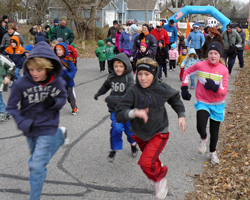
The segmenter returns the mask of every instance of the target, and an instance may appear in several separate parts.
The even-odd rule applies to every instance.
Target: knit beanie
[[[137,32],[137,28],[136,24],[133,24],[130,26],[133,31],[136,32]]]
[[[64,53],[65,55],[65,49],[62,45],[59,44],[57,45],[56,46],[57,49],[59,46],[60,50],[61,48]]]
[[[62,16],[60,19],[60,21],[64,20],[67,21],[67,17],[66,16]]]
[[[109,42],[113,43],[112,42],[112,40],[109,36],[108,38],[107,36],[106,43]]]
[[[193,27],[199,28],[199,23],[195,23],[194,22]]]
[[[59,19],[57,18],[55,18],[54,21],[54,23],[59,23]]]
[[[33,46],[31,45],[27,45],[25,48],[24,54],[25,53],[30,53],[30,52],[33,48]]]
[[[3,16],[3,20],[8,19],[8,17],[9,16],[5,15]]]
[[[161,39],[158,40],[158,45],[159,43],[163,43],[161,44],[164,45],[164,41]]]
[[[49,24],[48,26],[47,24],[45,27],[45,31],[47,28],[50,28]]]
[[[236,27],[239,27],[241,30],[242,28],[241,24],[237,24]]]
[[[141,64],[137,65],[136,70],[137,68],[137,74],[140,70],[144,70],[149,72],[155,76],[156,75],[156,71],[157,71],[155,67],[155,66],[149,64],[143,63],[139,63]]]
[[[220,55],[221,56],[222,56],[222,52],[223,48],[221,44],[222,43],[216,42],[218,41],[214,41],[210,43],[208,47],[207,52],[211,51],[209,50],[213,50],[217,51]]]
[[[122,24],[118,24],[117,29],[118,30],[124,29],[123,28]]]
[[[75,48],[76,48],[74,43],[70,43],[70,45],[74,47]]]
[[[171,46],[171,48],[174,48],[175,50],[176,44],[173,43]]]
[[[43,41],[47,42],[46,38],[43,36],[40,35],[36,37],[35,44],[37,44],[39,42]]]
[[[144,43],[140,43],[140,46],[145,46],[143,47],[147,48],[147,44],[143,42]]]
[[[145,23],[141,26],[146,26],[149,31],[149,25]]]
[[[10,43],[15,43],[17,46],[17,41],[13,39],[12,40],[11,38]]]

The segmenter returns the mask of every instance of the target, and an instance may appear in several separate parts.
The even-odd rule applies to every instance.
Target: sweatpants
[[[180,68],[180,73],[179,76],[181,80],[183,77],[184,72],[184,68]]]
[[[169,67],[171,71],[173,67],[174,70],[176,67],[176,60],[170,60],[169,63]]]
[[[68,97],[67,98],[67,99],[71,106],[72,110],[72,112],[76,112],[77,111],[76,100],[75,94],[74,87],[66,87]]]
[[[105,69],[105,61],[99,61],[100,69],[100,71],[104,71]]]
[[[197,130],[200,135],[202,139],[206,139],[207,137],[206,129],[207,125],[207,122],[210,115],[208,111],[204,110],[198,110],[197,113],[197,118],[196,116],[197,122]],[[216,121],[210,118],[210,152],[212,152],[216,151],[216,147],[218,140],[219,131],[220,123],[219,121]]]
[[[145,141],[140,139],[134,135],[132,137],[139,147],[142,152],[141,156],[138,162],[138,164],[141,168],[142,170],[149,179],[154,181],[157,182],[159,181],[166,176],[168,169],[168,168],[165,164],[162,168],[161,163],[160,159],[159,161],[159,156],[162,151],[164,148],[168,140],[169,136],[169,132],[165,133],[160,133],[156,134],[153,138],[148,141]]]

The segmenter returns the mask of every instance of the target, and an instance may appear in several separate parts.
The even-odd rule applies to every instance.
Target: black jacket
[[[157,47],[156,60],[159,65],[164,65],[167,58],[168,59],[169,59],[168,52],[168,51],[166,47],[159,48],[161,47]]]
[[[1,26],[0,27],[0,45],[2,41],[2,39],[4,35],[7,31]]]

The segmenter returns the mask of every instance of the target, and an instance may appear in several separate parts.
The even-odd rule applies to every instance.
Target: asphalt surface
[[[99,73],[99,64],[97,58],[83,59],[79,61],[77,74],[75,80],[76,84],[75,88],[79,112],[77,116],[72,116],[70,105],[67,103],[61,111],[60,122],[60,126],[67,127],[70,140],[70,145],[66,148],[60,148],[47,166],[48,171],[41,198],[43,200],[78,200],[82,199],[91,200],[126,200],[130,199],[135,200],[147,200],[156,199],[154,192],[149,181],[137,164],[141,152],[136,158],[132,158],[131,153],[130,146],[125,137],[123,135],[124,143],[123,150],[117,153],[114,163],[107,162],[107,156],[110,149],[109,138],[109,133],[111,121],[109,118],[109,113],[104,100],[108,94],[101,96],[96,102],[93,98],[94,95],[108,76],[107,68],[104,73]],[[160,157],[163,163],[169,166],[167,177],[169,189],[168,195],[165,199],[174,200],[183,200],[186,192],[194,191],[193,180],[193,176],[202,172],[205,162],[209,162],[209,158],[207,154],[200,155],[197,150],[199,140],[199,136],[196,130],[196,114],[194,104],[196,100],[194,90],[190,90],[192,97],[191,101],[184,101],[186,112],[186,118],[187,128],[184,134],[181,133],[181,127],[178,127],[178,119],[176,114],[168,104],[166,106],[170,123],[170,137],[167,144]],[[29,183],[29,172],[27,162],[30,156],[26,139],[17,128],[14,119],[0,123],[0,200],[23,200],[28,199],[30,186]],[[163,77],[163,81],[169,84],[175,89],[180,90],[181,84],[179,77],[179,66],[176,71],[168,72],[168,78]],[[9,93],[3,92],[4,100],[6,103]],[[230,77],[231,83],[234,77]],[[233,89],[230,85],[229,90]]]

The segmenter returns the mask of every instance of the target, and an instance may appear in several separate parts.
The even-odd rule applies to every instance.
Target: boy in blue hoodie
[[[59,58],[63,66],[63,71],[61,75],[62,77],[66,82],[66,88],[68,96],[67,98],[69,103],[70,103],[72,110],[72,115],[76,115],[78,111],[76,103],[76,99],[75,95],[74,86],[75,86],[74,79],[76,73],[76,69],[74,64],[68,58],[68,51],[67,44],[64,42],[59,42],[55,47],[55,53]]]
[[[109,109],[111,115],[110,119],[112,120],[110,134],[111,149],[107,158],[109,162],[113,162],[115,158],[116,152],[118,150],[122,150],[123,146],[122,134],[123,130],[127,136],[127,140],[131,145],[131,151],[132,157],[136,157],[138,150],[135,142],[132,138],[133,133],[131,132],[130,127],[130,122],[122,123],[117,123],[116,119],[114,115],[115,108],[118,103],[122,98],[126,92],[134,83],[132,72],[132,68],[129,59],[125,53],[120,53],[111,60],[109,64],[109,69],[110,73],[107,79],[102,86],[95,95],[94,98],[97,101],[99,96],[103,95],[111,89],[112,90],[109,96],[105,100]]]
[[[19,129],[22,130],[27,139],[31,154],[28,164],[30,172],[30,184],[31,188],[30,193],[30,200],[40,199],[41,194],[47,171],[46,166],[50,160],[62,144],[68,144],[67,131],[65,127],[58,128],[59,122],[59,112],[66,102],[67,93],[66,92],[63,79],[61,78],[62,68],[61,62],[53,52],[48,44],[44,42],[41,42],[35,45],[24,65],[24,70],[26,71],[26,75],[17,80],[13,85],[8,103],[7,110],[11,113],[15,120]],[[20,109],[17,108],[20,101]]]

